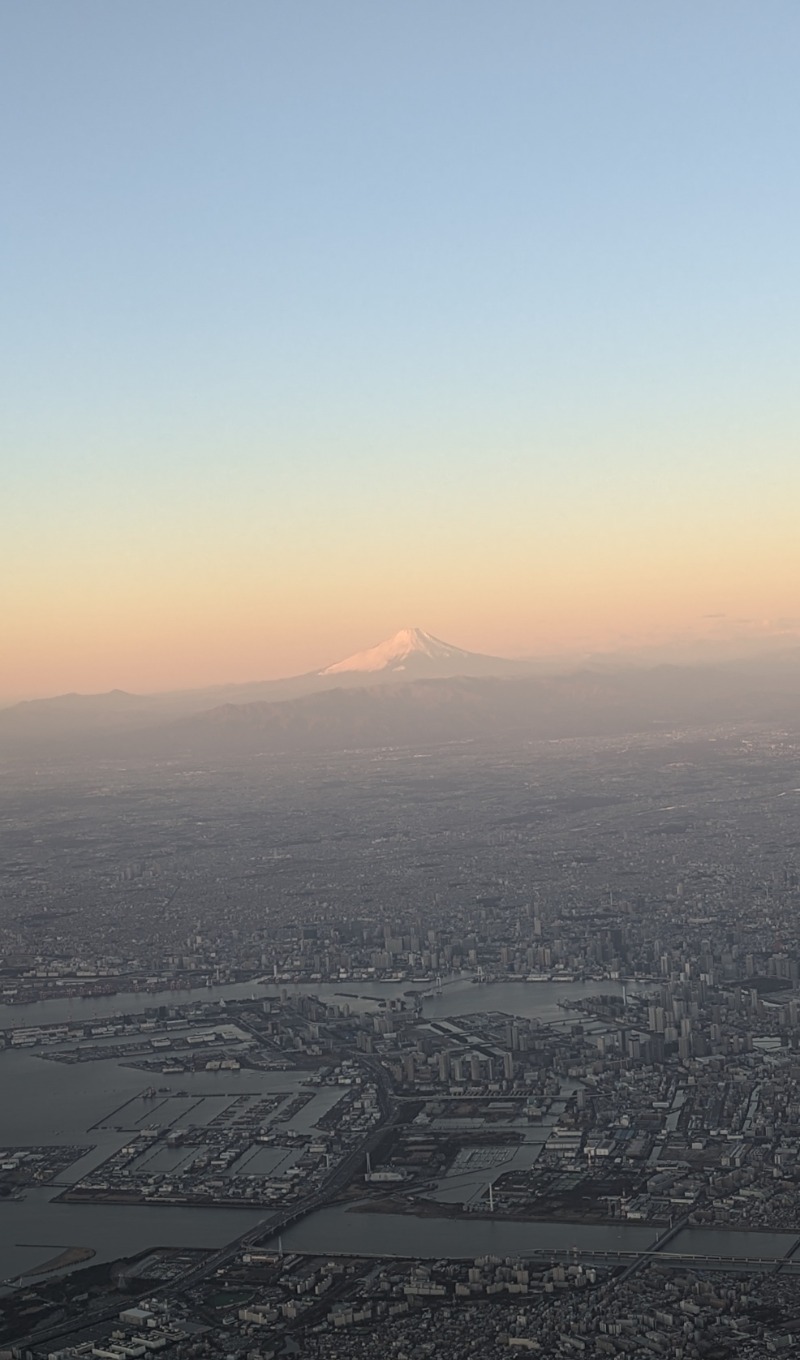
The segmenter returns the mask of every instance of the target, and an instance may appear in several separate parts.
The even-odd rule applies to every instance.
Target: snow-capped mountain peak
[[[326,676],[356,672],[371,673],[380,672],[395,673],[399,672],[454,675],[474,673],[477,663],[484,672],[487,663],[504,665],[499,659],[490,658],[452,646],[417,627],[405,627],[379,644],[349,657],[324,669],[320,674]]]

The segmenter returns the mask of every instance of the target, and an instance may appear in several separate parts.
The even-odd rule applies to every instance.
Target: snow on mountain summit
[[[353,655],[324,669],[320,674],[326,676],[352,672],[406,672],[410,674],[442,674],[453,675],[474,673],[477,664],[483,672],[487,663],[502,666],[500,659],[490,658],[452,646],[417,627],[407,627],[401,629],[391,637],[371,648]]]

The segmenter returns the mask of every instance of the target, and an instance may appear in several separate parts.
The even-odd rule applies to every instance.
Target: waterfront
[[[94,1145],[80,1159],[60,1173],[56,1184],[27,1190],[22,1198],[0,1203],[0,1277],[8,1279],[36,1268],[68,1246],[93,1250],[95,1262],[131,1255],[154,1246],[218,1246],[265,1219],[264,1210],[193,1207],[59,1203],[56,1197],[123,1146],[130,1134],[116,1125],[114,1113],[143,1090],[143,1073],[113,1058],[71,1066],[45,1060],[30,1051],[6,1051],[0,1056],[5,1102],[2,1135],[9,1144]],[[564,1251],[631,1252],[649,1248],[659,1233],[651,1224],[587,1225],[474,1218],[455,1219],[399,1214],[354,1213],[332,1206],[297,1223],[282,1236],[284,1249],[364,1255],[467,1257],[489,1254],[522,1256]],[[349,982],[284,987],[271,981],[157,994],[134,993],[98,998],[53,1000],[26,1007],[2,1007],[5,1023],[24,1025],[100,1020],[117,1013],[140,1014],[154,1006],[275,997],[282,992],[314,994],[329,1003],[359,1011],[408,995],[414,984]],[[424,1015],[431,1020],[498,1011],[557,1025],[570,1018],[562,1003],[605,992],[620,994],[619,983],[498,982],[477,985],[463,975],[422,1001]],[[263,1072],[183,1072],[159,1077],[159,1084],[192,1095],[296,1090],[308,1075],[302,1071]],[[528,1127],[520,1149],[503,1151],[494,1169],[457,1163],[439,1183],[433,1198],[443,1201],[478,1203],[488,1181],[513,1165],[536,1161],[551,1121],[543,1127]],[[781,1258],[796,1244],[794,1233],[751,1234],[695,1228],[679,1235],[680,1248],[689,1254]],[[313,1121],[310,1108],[301,1117],[309,1127]],[[324,1105],[333,1093],[319,1093]]]
[[[147,1082],[142,1072],[112,1060],[71,1066],[45,1060],[26,1052],[5,1051],[0,1057],[3,1096],[2,1139],[10,1145],[95,1145],[81,1159],[60,1173],[55,1184],[25,1191],[23,1198],[0,1200],[0,1279],[8,1280],[49,1260],[65,1247],[92,1248],[95,1262],[132,1255],[151,1246],[219,1246],[265,1218],[263,1210],[60,1203],[56,1197],[127,1142],[131,1132],[114,1128],[113,1112],[140,1093]],[[296,1090],[308,1074],[301,1072],[257,1073],[187,1072],[176,1078],[161,1077],[160,1084],[192,1093]]]
[[[22,1198],[0,1202],[0,1278],[8,1280],[42,1265],[68,1247],[92,1249],[95,1262],[112,1260],[159,1246],[219,1246],[265,1219],[264,1210],[161,1206],[59,1203],[56,1196],[119,1148],[130,1135],[115,1127],[114,1112],[143,1090],[143,1074],[112,1059],[72,1067],[44,1060],[29,1052],[3,1052],[4,1137],[10,1144],[95,1145],[81,1159],[60,1173],[56,1184],[27,1190]],[[283,1233],[283,1249],[292,1251],[416,1257],[520,1256],[567,1251],[627,1252],[648,1249],[659,1233],[652,1225],[591,1225],[470,1218],[458,1220],[398,1214],[360,1213],[334,1207],[320,1210]],[[689,1254],[782,1258],[797,1242],[796,1233],[751,1233],[698,1228],[682,1232],[671,1246]],[[159,1079],[171,1089],[196,1093],[295,1090],[308,1074],[298,1071],[267,1073],[246,1071],[189,1073]],[[472,987],[468,983],[447,999],[456,1002],[450,1013],[469,1013],[481,1000],[488,1009],[513,1004],[520,994],[538,997],[545,1006],[557,1004],[543,992],[551,984]],[[487,1180],[486,1172],[478,1172],[473,1184],[459,1183],[456,1198],[465,1198]],[[530,1156],[536,1156],[541,1133],[531,1130]]]
[[[283,1250],[361,1256],[423,1258],[476,1258],[487,1255],[526,1257],[554,1251],[562,1253],[577,1247],[584,1251],[611,1252],[645,1251],[655,1240],[658,1230],[645,1226],[622,1225],[616,1226],[494,1220],[480,1218],[454,1219],[352,1211],[339,1207],[332,1207],[311,1215],[281,1234]]]
[[[336,983],[283,983],[268,979],[178,990],[121,992],[111,996],[65,997],[18,1005],[0,1004],[0,1029],[63,1023],[84,1023],[120,1014],[137,1015],[159,1007],[276,996],[282,992],[317,995],[328,1003],[360,1009],[364,1004],[420,995],[424,1016],[434,1019],[483,1011],[500,1011],[549,1023],[565,1020],[565,1012],[558,1002],[575,1001],[600,993],[622,995],[623,984],[617,981],[545,982],[502,981],[476,984],[468,974],[446,981],[440,993],[421,997],[430,987],[430,983],[353,981],[346,979]],[[627,984],[632,990],[647,990],[650,984]]]
[[[355,760],[333,787],[320,769],[291,791],[237,774],[232,796],[223,782],[167,770],[129,789],[110,778],[92,792],[45,790],[16,813],[4,884],[8,996],[36,996],[37,973],[53,1000],[0,1008],[3,1120],[0,1231],[4,1279],[28,1272],[22,1289],[4,1291],[0,1345],[52,1325],[60,1342],[89,1340],[84,1314],[105,1309],[109,1334],[122,1324],[106,1263],[163,1246],[207,1248],[209,1254],[142,1263],[140,1279],[163,1283],[164,1320],[208,1328],[211,1354],[284,1349],[289,1338],[314,1360],[340,1360],[354,1350],[344,1327],[358,1324],[377,1358],[395,1342],[409,1353],[433,1339],[444,1355],[463,1356],[480,1327],[481,1354],[512,1330],[555,1357],[576,1337],[594,1354],[622,1318],[626,1336],[646,1338],[674,1310],[668,1346],[684,1345],[686,1319],[711,1344],[722,1308],[739,1357],[759,1360],[797,1317],[800,1277],[797,1135],[800,1103],[797,919],[800,888],[788,794],[798,783],[795,753],[748,738],[707,758],[685,739],[658,738],[651,749],[534,755],[493,765],[397,766],[365,782]],[[285,1258],[270,1263],[257,1248],[281,1223]],[[132,990],[81,997],[93,987]],[[248,1291],[246,1318],[232,1305]]]
[[[7,1284],[26,1272],[34,1271],[65,1249],[83,1246],[91,1249],[94,1254],[88,1265],[135,1255],[152,1247],[211,1248],[220,1246],[242,1234],[265,1218],[264,1210],[203,1210],[169,1207],[55,1204],[50,1199],[50,1192],[46,1189],[30,1192],[24,1200],[0,1203],[0,1279]]]
[[[631,1224],[608,1225],[585,1225],[550,1222],[526,1222],[480,1218],[450,1219],[360,1212],[333,1206],[310,1216],[281,1234],[284,1252],[323,1253],[363,1256],[441,1259],[470,1259],[488,1255],[521,1258],[580,1250],[582,1257],[595,1251],[600,1259],[608,1252],[636,1253],[652,1249],[663,1230]],[[681,1230],[668,1246],[669,1253],[695,1257],[745,1259],[761,1258],[774,1262],[789,1256],[798,1242],[798,1233],[756,1233],[694,1228]]]

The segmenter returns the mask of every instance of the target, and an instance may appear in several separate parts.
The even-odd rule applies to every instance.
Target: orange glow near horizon
[[[751,647],[798,635],[800,432],[795,61],[796,6],[766,25],[756,5],[736,6],[735,22],[719,25],[716,6],[507,4],[499,24],[494,6],[448,4],[407,6],[258,3],[187,6],[88,3],[8,6],[6,97],[15,124],[5,168],[3,475],[0,503],[0,702],[74,691],[155,691],[289,676],[317,669],[413,624],[466,649],[508,656],[560,656],[570,666],[588,653],[711,641]]]
[[[110,557],[105,573],[63,563],[60,574],[44,570],[11,600],[6,614],[2,698],[5,702],[72,691],[99,692],[114,688],[145,692],[277,678],[316,669],[373,644],[410,623],[466,649],[504,656],[561,656],[571,664],[584,653],[622,650],[696,640],[766,642],[800,632],[790,585],[794,540],[777,533],[726,545],[665,535],[646,544],[631,533],[623,544],[572,535],[558,542],[497,537],[468,551],[421,552],[407,563],[387,548],[375,554],[368,573],[351,560],[308,560],[299,571],[299,552],[282,576],[275,563],[238,561],[233,547],[221,570],[219,560],[155,564],[144,574],[124,556]]]
[[[253,450],[232,450],[241,465],[239,481],[222,462],[208,462],[185,478],[186,450],[158,470],[147,466],[136,484],[117,472],[56,477],[45,489],[31,483],[18,489],[19,508],[4,541],[6,594],[0,700],[117,688],[143,692],[276,678],[311,671],[373,644],[405,625],[416,625],[465,649],[506,656],[563,656],[571,663],[585,653],[727,637],[749,643],[798,631],[795,505],[800,497],[800,467],[784,437],[774,436],[770,466],[784,468],[781,478],[763,478],[743,435],[734,461],[719,437],[705,456],[688,444],[679,457],[663,446],[644,464],[632,440],[617,444],[607,432],[578,457],[564,448],[552,472],[535,440],[518,442],[494,458],[489,437],[460,464],[457,441],[411,463],[398,451],[376,470],[365,453],[317,465],[303,449],[275,495],[271,473],[244,474]]]

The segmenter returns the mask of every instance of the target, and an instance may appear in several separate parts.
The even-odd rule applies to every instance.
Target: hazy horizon
[[[5,133],[0,530],[0,1071],[5,1111],[0,1162],[0,1355],[209,1355],[507,1360],[513,1350],[564,1360],[613,1353],[754,1359],[800,1350],[800,805],[800,497],[799,6],[786,0],[400,0],[12,0],[1,8],[0,95]]]
[[[688,634],[655,642],[623,645],[615,648],[587,650],[565,648],[556,652],[541,651],[503,657],[480,649],[464,649],[471,655],[503,663],[516,663],[520,675],[567,674],[583,667],[607,666],[617,669],[666,665],[694,667],[760,659],[766,662],[794,653],[800,644],[800,635],[792,630],[775,629],[765,625],[752,631],[740,627]],[[125,693],[142,697],[219,689],[226,690],[284,681],[290,682],[317,675],[323,677],[330,671],[330,683],[335,684],[340,677],[335,674],[340,664],[354,654],[341,652],[337,655],[305,669],[232,677],[226,673],[212,679],[200,677],[189,678],[186,684],[136,690],[123,684],[114,684],[103,690],[76,689],[0,696],[0,709],[35,700],[74,696],[92,697],[113,693]],[[358,646],[355,655],[391,640],[394,634]],[[453,639],[433,639],[457,647]],[[411,678],[398,673],[396,679]]]
[[[3,46],[8,216],[4,261],[4,445],[10,452],[3,499],[4,630],[0,700],[117,688],[145,692],[289,676],[320,668],[413,622],[465,649],[503,656],[558,656],[710,642],[749,645],[800,634],[796,581],[798,283],[795,70],[796,6],[721,2],[653,9],[632,3],[413,1],[395,10],[351,0],[335,7],[175,0],[170,4],[35,1],[6,9]]]

